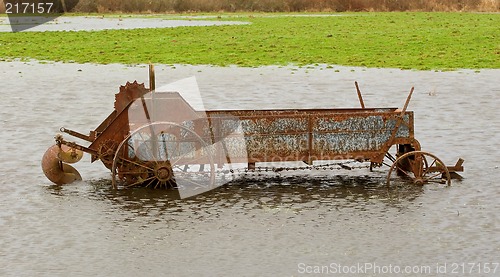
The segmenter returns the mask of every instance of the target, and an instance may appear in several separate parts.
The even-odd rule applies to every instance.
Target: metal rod
[[[414,89],[414,87],[412,87],[405,103],[403,108],[400,113],[399,116],[396,116],[396,122],[393,130],[392,131],[391,135],[387,141],[386,140],[384,152],[387,152],[391,146],[395,138],[397,133],[400,126],[404,120],[404,114],[405,114],[412,96]]]
[[[91,142],[93,142],[95,138],[91,136],[83,134],[80,133],[72,130],[62,127],[61,126],[60,131],[68,134],[81,139]]]
[[[362,109],[365,109],[365,107],[362,95],[358,85],[357,81],[355,81],[355,84],[358,96],[361,106]]]
[[[154,66],[153,64],[149,64],[149,80],[150,90],[153,91],[155,90],[155,77]]]
[[[414,89],[414,87],[412,87],[406,101],[402,111],[401,110],[401,115],[403,115],[406,111],[412,96]]]
[[[70,147],[87,153],[93,155],[98,156],[98,152],[96,150],[86,147],[85,147],[74,142],[70,142],[63,140],[61,140],[57,142],[59,143]]]

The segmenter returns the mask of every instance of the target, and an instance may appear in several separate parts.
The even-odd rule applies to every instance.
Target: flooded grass
[[[83,63],[112,63],[135,64],[145,63],[180,64],[207,64],[219,66],[236,65],[246,67],[269,65],[309,65],[319,64],[429,70],[500,68],[500,47],[498,43],[500,19],[499,14],[456,13],[359,13],[342,16],[277,16],[242,14],[228,19],[249,22],[253,24],[234,26],[187,27],[155,29],[111,30],[84,32],[52,32],[0,33],[0,56],[2,60],[18,58]]]

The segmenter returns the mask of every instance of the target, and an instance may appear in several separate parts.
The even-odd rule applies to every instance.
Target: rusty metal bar
[[[154,66],[153,64],[149,64],[149,80],[150,90],[153,91],[155,90],[155,75]]]
[[[311,155],[313,151],[313,119],[311,115],[309,115],[308,118],[308,124],[307,128],[308,136],[308,157],[307,164],[311,165],[313,164],[312,155]]]
[[[358,85],[357,81],[355,81],[355,85],[357,92],[358,96],[361,106],[362,109],[365,109],[365,107],[362,95]]]
[[[57,139],[57,143],[62,145],[66,145],[70,147],[96,156],[98,155],[98,151],[95,150],[87,147],[85,147],[74,142],[69,142],[62,139],[58,140]]]
[[[68,134],[73,136],[87,141],[92,142],[95,140],[95,137],[93,136],[83,134],[72,130],[62,127],[61,126],[60,131]]]
[[[414,89],[414,87],[412,87],[406,101],[404,106],[397,118],[397,120],[391,135],[386,144],[386,147],[390,147],[398,131],[399,127],[403,121],[404,117],[404,115],[411,99]],[[383,152],[387,152],[388,148],[386,151]]]
[[[406,101],[402,111],[401,112],[401,117],[404,114],[408,106],[411,99],[412,95],[414,91],[414,87],[412,87]]]
[[[449,166],[447,167],[449,172],[451,173],[454,172],[462,172],[464,171],[464,167],[463,166],[464,160],[461,158],[460,157],[455,165],[456,166]]]

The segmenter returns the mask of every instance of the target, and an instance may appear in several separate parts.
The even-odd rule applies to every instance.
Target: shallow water
[[[0,156],[0,275],[52,276],[63,275],[135,276],[139,274],[177,276],[207,275],[212,276],[299,276],[308,271],[323,270],[333,274],[338,266],[379,266],[379,270],[408,266],[415,272],[430,270],[429,274],[413,274],[417,276],[438,276],[438,266],[454,277],[453,271],[472,271],[471,276],[499,276],[500,267],[488,274],[478,274],[486,263],[499,263],[500,239],[499,168],[500,104],[498,82],[500,70],[441,72],[406,71],[387,69],[304,67],[221,68],[205,66],[156,66],[157,87],[187,77],[196,76],[207,109],[304,108],[358,107],[354,81],[359,81],[367,107],[402,107],[412,85],[416,87],[409,109],[415,111],[416,136],[424,150],[434,153],[451,166],[459,156],[466,160],[464,180],[454,182],[452,187],[428,186],[391,193],[383,185],[387,168],[371,173],[366,169],[328,172],[312,176],[305,173],[287,173],[260,178],[240,179],[209,193],[187,200],[178,200],[170,192],[142,189],[117,191],[110,189],[110,176],[100,163],[91,164],[88,156],[76,165],[85,181],[61,187],[52,185],[41,172],[40,161],[46,149],[53,144],[53,137],[62,126],[82,132],[92,130],[111,112],[118,87],[128,81],[148,82],[147,67],[139,66],[9,62],[1,63]],[[365,276],[377,275],[365,267]]]
[[[230,21],[184,20],[166,19],[146,17],[142,18],[133,18],[85,16],[63,16],[50,20],[44,17],[15,18],[11,20],[6,17],[0,17],[0,32],[12,32],[10,24],[27,25],[28,27],[17,26],[16,29],[32,32],[57,31],[82,31],[105,30],[120,29],[118,30],[148,28],[167,28],[193,26],[213,26],[222,25],[249,24],[245,22]]]

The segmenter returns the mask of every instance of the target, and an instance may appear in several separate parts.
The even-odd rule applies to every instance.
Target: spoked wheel
[[[391,174],[395,173],[395,174],[411,180],[417,185],[422,185],[428,183],[440,183],[450,185],[451,183],[451,177],[448,169],[441,160],[434,155],[430,153],[422,151],[413,151],[404,154],[397,158],[390,168],[387,177],[387,185],[390,186],[392,179]]]
[[[208,145],[199,135],[190,129],[178,124],[169,122],[155,122],[141,127],[131,133],[120,143],[114,156],[112,168],[112,181],[113,187],[131,187],[140,186],[156,188],[188,188],[192,190],[200,188],[206,189],[214,186],[215,174],[212,145]]]

